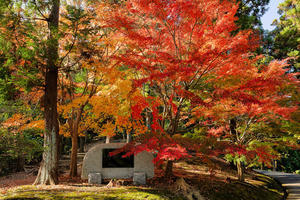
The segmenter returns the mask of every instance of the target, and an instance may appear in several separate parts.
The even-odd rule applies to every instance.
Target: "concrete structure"
[[[84,158],[83,163],[82,169],[81,178],[85,180],[88,179],[90,173],[100,173],[103,179],[121,179],[132,178],[135,172],[145,173],[146,178],[152,178],[154,175],[154,165],[152,161],[154,156],[148,152],[142,152],[134,156],[134,168],[103,168],[103,149],[111,149],[115,148],[115,149],[123,147],[127,143],[101,143],[103,144],[98,144],[91,148],[86,154]]]

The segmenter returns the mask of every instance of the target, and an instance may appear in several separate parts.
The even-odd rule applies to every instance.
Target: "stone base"
[[[145,185],[146,183],[146,174],[142,172],[135,172],[133,176],[133,184],[136,185]]]
[[[91,184],[101,184],[102,182],[102,177],[101,173],[89,173],[88,178],[88,183]]]

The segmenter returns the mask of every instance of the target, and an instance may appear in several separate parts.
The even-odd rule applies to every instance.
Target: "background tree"
[[[275,29],[267,35],[268,41],[266,48],[268,54],[270,58],[283,59],[290,57],[288,61],[289,65],[286,68],[287,73],[293,73],[299,80],[299,37],[299,30],[300,26],[299,19],[299,2],[286,0],[279,5],[278,9],[278,13],[281,15],[279,20],[275,20],[273,23]],[[299,150],[297,150],[293,147],[286,147],[282,148],[277,148],[281,154],[282,160],[276,161],[278,169],[281,170],[286,170],[286,172],[290,172],[293,167],[295,167],[293,171],[297,170],[297,168],[294,161],[298,153],[299,155]],[[299,134],[299,131],[295,127],[299,126],[299,108],[292,116],[293,121],[282,121],[280,128],[286,132],[291,133]],[[291,101],[295,102],[299,101],[299,93],[295,91],[290,100],[284,103],[289,105]],[[284,166],[290,166],[285,169]],[[286,155],[296,155],[294,156],[288,156]]]
[[[98,81],[97,78],[97,71],[94,67],[92,71],[84,67],[82,63],[86,63],[90,62],[92,56],[97,53],[93,46],[96,41],[91,41],[91,36],[97,32],[96,27],[93,27],[91,23],[93,12],[87,8],[83,1],[74,1],[65,5],[64,9],[61,14],[62,16],[61,35],[62,33],[65,39],[60,42],[63,50],[63,57],[61,61],[61,70],[59,74],[59,94],[60,113],[59,111],[62,126],[68,124],[68,136],[71,136],[72,142],[71,152],[70,175],[72,177],[77,176],[77,161],[78,139],[78,133],[79,125],[83,112],[91,97],[96,93]],[[79,77],[84,80],[80,81],[76,80]],[[62,127],[62,129],[66,129],[66,127]]]
[[[269,4],[270,0],[236,0],[239,4],[239,8],[237,11],[236,15],[238,18],[237,23],[242,30],[249,29],[260,28],[262,24],[260,19],[264,14],[267,10],[266,6]]]
[[[1,1],[1,33],[2,37],[6,36],[8,44],[9,51],[5,53],[7,57],[6,64],[12,68],[17,75],[24,77],[26,83],[30,83],[35,86],[34,83],[42,83],[38,86],[44,87],[44,99],[43,99],[45,123],[44,144],[46,148],[43,155],[43,161],[37,178],[35,183],[40,184],[53,184],[57,183],[57,143],[58,127],[56,103],[57,99],[58,52],[58,27],[60,0],[53,0],[48,2],[40,1]],[[36,82],[29,82],[33,80],[38,80],[38,78],[33,78],[35,73],[42,77],[42,81]],[[46,34],[40,37],[36,36],[40,34]],[[28,72],[23,74],[20,72]]]
[[[118,111],[118,105],[113,103],[119,102],[118,96],[113,97],[103,93],[106,87],[113,87],[109,92],[113,93],[115,87],[119,87],[119,83],[125,74],[118,69],[113,67],[115,63],[111,61],[111,57],[118,52],[120,43],[117,39],[110,37],[111,30],[103,26],[101,13],[103,9],[102,4],[85,2],[84,5],[82,1],[74,6],[68,6],[65,15],[63,12],[63,24],[62,29],[74,31],[70,33],[63,31],[67,38],[61,46],[65,46],[66,52],[65,60],[62,64],[64,65],[60,74],[61,97],[60,100],[60,112],[62,120],[62,129],[65,135],[71,136],[72,142],[70,173],[71,177],[77,176],[77,164],[78,136],[84,134],[84,129],[92,129],[99,131],[97,127],[102,125],[98,122],[107,118],[107,116],[114,116]],[[94,99],[98,99],[102,104],[100,108]],[[114,130],[110,129],[111,131],[110,136],[114,135]],[[107,97],[113,98],[117,101],[107,99]],[[106,102],[102,102],[101,98],[105,98]],[[105,135],[103,132],[98,134]],[[73,48],[69,49],[70,45]]]
[[[290,66],[290,72],[298,72],[300,69],[300,52],[299,48],[300,36],[300,1],[286,0],[283,3],[279,4],[279,8],[278,13],[281,15],[279,20],[277,20],[273,23],[276,27],[272,34],[274,38],[274,42],[272,50],[272,56],[277,59],[283,59],[289,57],[293,58],[289,60]]]

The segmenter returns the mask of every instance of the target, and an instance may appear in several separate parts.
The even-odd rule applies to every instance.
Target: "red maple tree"
[[[246,71],[241,75],[225,76],[215,81],[215,85],[223,85],[214,89],[213,96],[217,96],[214,100],[213,106],[196,108],[194,114],[199,117],[204,116],[214,122],[214,126],[208,128],[208,133],[207,137],[213,137],[228,143],[221,154],[231,154],[231,160],[236,163],[238,171],[239,180],[244,182],[244,171],[243,166],[246,162],[251,163],[251,161],[257,159],[261,162],[266,163],[270,163],[276,156],[276,152],[272,149],[278,144],[285,134],[285,132],[281,130],[276,131],[274,127],[281,123],[281,120],[291,120],[291,114],[297,110],[297,105],[291,99],[292,94],[296,88],[297,80],[291,76],[285,73],[285,69],[286,61],[274,61],[267,65],[263,65],[253,66],[252,70]],[[289,100],[288,104],[282,103]]]
[[[269,73],[257,70],[257,59],[250,53],[259,46],[259,37],[250,30],[241,31],[234,35],[233,31],[237,29],[235,14],[239,6],[228,0],[133,0],[126,2],[122,8],[118,8],[107,21],[108,25],[117,29],[116,34],[118,38],[124,38],[125,47],[122,54],[115,57],[119,64],[133,70],[135,91],[132,92],[132,116],[134,120],[145,120],[151,134],[146,135],[143,139],[135,140],[142,144],[130,146],[135,153],[145,150],[157,153],[156,160],[168,160],[166,176],[171,175],[172,161],[188,155],[186,149],[196,151],[200,147],[183,142],[182,136],[178,142],[176,135],[184,133],[191,128],[201,125],[200,121],[208,115],[200,110],[209,110],[226,99],[232,99],[237,103],[253,104],[259,101],[250,93],[257,86],[252,84],[258,82],[264,85],[266,80],[262,77],[249,80],[247,76],[252,73]],[[265,86],[272,90],[270,83]],[[245,77],[248,82],[242,81]],[[274,79],[274,84],[278,83]],[[241,85],[240,81],[246,85]]]

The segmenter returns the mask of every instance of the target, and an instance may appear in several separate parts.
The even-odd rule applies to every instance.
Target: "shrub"
[[[0,175],[4,175],[10,172],[14,172],[23,170],[24,165],[27,164],[39,162],[41,158],[43,150],[43,140],[41,136],[39,136],[38,131],[33,129],[29,129],[21,132],[22,133],[12,133],[5,129],[0,129]]]

